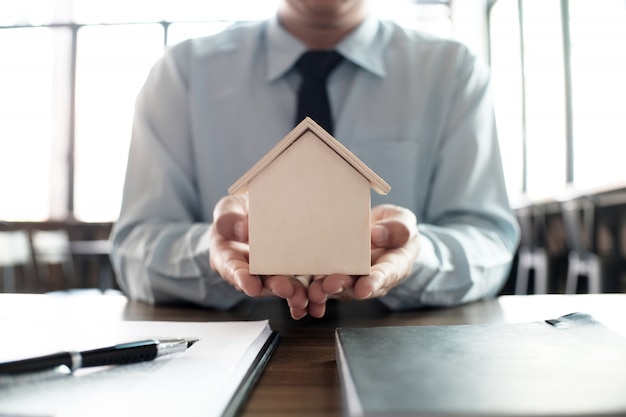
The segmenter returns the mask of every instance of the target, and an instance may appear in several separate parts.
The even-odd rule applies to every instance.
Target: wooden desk
[[[471,324],[534,321],[554,318],[576,311],[589,313],[626,336],[626,326],[622,320],[626,315],[626,294],[504,296],[497,299],[449,309],[430,309],[398,313],[389,312],[375,301],[367,302],[336,303],[330,306],[327,318],[320,319],[291,320],[283,303],[272,300],[245,304],[231,312],[219,312],[194,307],[154,306],[128,301],[125,297],[116,295],[97,295],[89,292],[82,295],[46,295],[0,294],[0,320],[15,317],[39,317],[71,319],[76,316],[101,320],[134,320],[219,321],[269,319],[272,327],[283,335],[280,343],[242,412],[241,416],[341,416],[341,400],[335,360],[334,329],[340,326]]]

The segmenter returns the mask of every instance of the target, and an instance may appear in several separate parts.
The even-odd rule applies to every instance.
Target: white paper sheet
[[[39,416],[186,416],[219,416],[224,412],[231,398],[272,331],[267,321],[247,322],[165,322],[128,321],[93,323],[45,321],[31,322],[0,320],[0,362],[66,350],[81,350],[107,346],[123,342],[154,337],[197,337],[201,340],[184,352],[160,358],[154,361],[122,366],[79,370],[75,375],[33,382],[0,385],[0,415]]]

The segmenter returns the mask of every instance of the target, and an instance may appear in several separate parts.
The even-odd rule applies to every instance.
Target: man
[[[171,48],[153,69],[138,98],[122,210],[112,235],[114,264],[121,288],[132,297],[150,302],[186,301],[217,308],[228,308],[247,297],[274,295],[286,299],[293,318],[323,317],[328,299],[356,299],[377,298],[391,308],[399,309],[430,305],[456,305],[497,294],[506,278],[518,238],[518,230],[507,201],[490,98],[488,70],[460,44],[422,35],[370,17],[367,0],[280,0],[276,18],[239,26],[212,37],[190,40]],[[343,58],[326,81],[336,137],[393,187],[388,197],[373,196],[372,223],[372,273],[365,277],[334,275],[320,277],[251,276],[247,264],[247,198],[224,196],[228,187],[296,125],[296,96],[301,77],[293,65],[306,50],[337,50]]]

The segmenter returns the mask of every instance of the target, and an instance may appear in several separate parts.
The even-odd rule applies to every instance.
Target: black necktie
[[[297,124],[308,116],[310,117],[331,134],[333,133],[333,123],[326,88],[326,80],[328,76],[343,58],[337,51],[308,51],[301,56],[295,65],[302,77],[302,81],[298,93],[298,107],[296,121]]]

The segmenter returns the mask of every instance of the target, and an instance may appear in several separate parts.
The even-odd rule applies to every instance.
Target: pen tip
[[[199,338],[186,338],[187,344],[187,348],[191,347],[194,344],[200,340]]]

